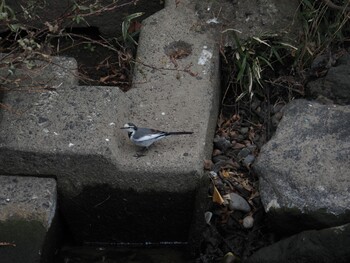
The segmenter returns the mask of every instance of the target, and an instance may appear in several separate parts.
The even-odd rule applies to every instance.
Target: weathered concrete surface
[[[54,246],[57,242],[58,235],[55,235],[56,227],[57,196],[55,180],[50,178],[42,178],[11,176],[0,175],[0,242],[4,242],[1,246],[1,263],[26,263],[53,262]]]
[[[62,85],[55,90],[28,93],[22,92],[13,92],[5,94],[4,103],[11,106],[11,111],[2,111],[1,117],[0,144],[0,170],[8,174],[41,175],[57,178],[60,197],[60,206],[64,216],[78,240],[83,240],[83,233],[88,236],[92,218],[101,221],[100,214],[95,212],[102,207],[94,208],[98,203],[109,197],[108,190],[114,192],[115,198],[108,210],[114,216],[102,214],[110,220],[110,224],[114,225],[116,221],[115,210],[120,202],[121,192],[113,188],[132,188],[132,183],[128,182],[128,176],[121,176],[117,169],[116,159],[122,154],[118,147],[121,143],[122,136],[115,135],[120,131],[116,128],[124,111],[128,108],[127,99],[119,95],[123,93],[117,88],[95,87],[83,87]],[[94,226],[108,229],[108,223],[96,224]],[[101,238],[105,233],[92,229]],[[93,195],[96,188],[100,190],[100,195]],[[113,235],[117,231],[107,233]],[[99,239],[94,236],[92,240]]]
[[[121,33],[122,23],[127,16],[135,13],[142,12],[146,13],[139,19],[143,19],[163,8],[164,2],[157,0],[137,0],[139,1],[125,0],[114,1],[108,0],[102,0],[98,1],[92,0],[79,0],[75,1],[67,0],[62,0],[58,1],[54,0],[34,0],[30,1],[24,0],[8,1],[5,3],[15,12],[17,21],[16,22],[39,29],[49,29],[49,25],[54,26],[58,25],[62,28],[79,27],[94,27],[98,28],[102,35],[109,38],[120,37]],[[0,26],[1,31],[9,30],[4,26]]]
[[[0,150],[0,171],[10,174],[42,175],[53,176],[57,178],[62,213],[78,241],[85,242],[141,242],[186,241],[192,220],[196,191],[202,175],[202,161],[210,155],[219,104],[219,52],[214,38],[209,34],[194,31],[192,26],[196,23],[195,11],[182,2],[180,6],[171,5],[146,20],[141,34],[134,88],[125,94],[115,87],[82,87],[64,83],[58,87],[39,93],[6,93],[4,103],[12,106],[13,112],[5,110],[1,111]],[[182,136],[165,139],[150,148],[145,157],[135,158],[136,146],[132,145],[124,132],[118,128],[130,121],[141,126],[148,126],[166,130],[189,130],[194,132],[193,136]],[[166,45],[181,39],[192,47],[186,58],[178,59],[176,53],[171,60],[164,52]]]
[[[248,263],[279,263],[281,262],[292,263],[296,262],[301,263],[331,263],[335,262],[340,263],[346,263],[350,261],[350,224],[340,226],[317,231],[315,230],[306,231],[282,240],[270,246],[261,249],[256,252],[245,262]]]
[[[156,128],[163,130],[180,130],[193,131],[194,135],[186,136],[174,136],[159,142],[148,152],[146,157],[141,158],[134,164],[136,168],[144,173],[154,173],[165,169],[169,171],[191,173],[202,173],[202,160],[209,155],[216,123],[219,104],[220,89],[219,84],[219,50],[213,35],[205,32],[197,32],[193,28],[197,21],[192,4],[187,4],[183,0],[177,7],[171,5],[144,21],[140,39],[140,44],[136,60],[138,61],[135,72],[133,89],[126,94],[132,100],[133,104],[129,114],[128,119],[137,125]],[[118,161],[127,172],[130,168],[130,159],[137,148],[127,141],[123,146],[125,150],[124,154],[129,156]],[[176,60],[177,49],[181,55],[181,42],[187,43],[191,48],[186,57]],[[171,179],[169,174],[166,179],[156,180],[153,184],[163,183],[171,184]],[[166,53],[168,46],[174,46],[174,58],[170,58]],[[192,188],[190,181],[184,178],[183,185],[178,189]],[[175,46],[180,41],[179,48]]]
[[[289,232],[298,232],[304,229],[317,229],[349,223],[350,190],[350,106],[325,105],[304,100],[295,100],[288,105],[274,137],[266,144],[262,148],[261,152],[254,165],[254,169],[260,177],[260,193],[264,207],[274,222],[274,226]]]

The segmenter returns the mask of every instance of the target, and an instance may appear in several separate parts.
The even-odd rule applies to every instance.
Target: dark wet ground
[[[194,261],[189,259],[184,248],[179,247],[171,248],[109,248],[82,246],[80,247],[63,247],[61,250],[56,263],[64,262],[65,263],[109,263],[157,263],[161,262],[176,263],[189,263]]]
[[[126,91],[131,87],[132,73],[133,59],[136,51],[135,46],[126,47],[115,39],[109,40],[94,37],[98,32],[87,30],[88,34],[83,35],[78,31],[75,33],[70,33],[70,36],[60,39],[60,43],[57,42],[53,43],[56,47],[59,46],[55,55],[72,57],[76,59],[78,63],[79,79],[79,85],[113,86],[118,86],[121,90]]]

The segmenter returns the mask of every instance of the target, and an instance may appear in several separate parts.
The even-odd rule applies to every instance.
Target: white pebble
[[[248,216],[244,218],[243,221],[243,227],[247,229],[252,228],[254,224],[254,218],[252,216]]]

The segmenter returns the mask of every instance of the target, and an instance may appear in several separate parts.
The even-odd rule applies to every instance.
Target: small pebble
[[[247,229],[252,228],[254,224],[254,218],[252,216],[248,216],[244,218],[243,221],[243,227]]]
[[[240,134],[241,135],[238,135],[236,139],[239,143],[240,142],[244,141],[245,137],[246,136],[244,136]]]
[[[238,262],[237,258],[232,252],[228,252],[224,257],[222,262],[225,263],[233,263]]]
[[[276,112],[278,113],[274,114],[275,118],[279,121],[282,119],[283,115],[283,113],[281,112]]]
[[[249,147],[251,146],[251,141],[249,140],[245,140],[243,141],[246,146]]]
[[[210,222],[213,215],[213,213],[209,211],[208,211],[204,213],[205,221],[209,226],[210,224]]]
[[[225,137],[221,137],[217,136],[218,137],[215,137],[213,141],[214,143],[214,147],[219,150],[224,152],[232,146],[229,140],[228,141]]]
[[[216,172],[212,171],[209,172],[209,176],[211,179],[215,179],[218,178],[218,174]]]
[[[242,149],[246,147],[245,145],[237,142],[237,143],[234,144],[233,149]]]
[[[216,155],[218,156],[213,156],[212,159],[213,163],[216,163],[220,161],[226,161],[230,159],[228,156],[222,155]]]
[[[212,155],[213,156],[221,155],[223,153],[218,149],[214,149]]]
[[[244,158],[250,154],[251,152],[251,150],[247,147],[242,149],[241,149],[239,153],[238,154],[238,158],[240,159]]]
[[[237,131],[231,131],[230,134],[229,133],[231,139],[236,139],[238,136],[239,135]]]
[[[210,160],[204,160],[204,169],[207,170],[212,170],[213,164],[214,163]]]
[[[254,144],[257,140],[258,142],[260,138],[260,135],[259,134],[255,134],[254,137],[253,142],[254,140]]]
[[[248,131],[249,130],[248,127],[242,127],[240,130],[241,134],[246,134]]]
[[[243,164],[246,166],[250,166],[255,160],[255,156],[251,154],[247,155],[243,160]]]
[[[282,108],[283,109],[285,105],[281,103],[278,104],[273,107],[273,113],[276,113],[281,112]]]
[[[232,210],[237,210],[245,212],[250,212],[251,210],[251,209],[247,201],[242,197],[239,194],[233,193],[228,194],[230,195],[229,208]]]
[[[217,162],[216,162],[212,168],[212,172],[213,171],[217,173],[221,170],[220,169],[226,165],[226,161],[222,160],[221,160]]]
[[[225,167],[233,167],[231,168],[236,169],[240,168],[240,166],[237,162],[233,161],[233,159],[230,159],[226,161]]]

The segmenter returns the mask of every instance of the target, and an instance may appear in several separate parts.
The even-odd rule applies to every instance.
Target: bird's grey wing
[[[150,140],[165,136],[167,134],[164,132],[155,130],[147,128],[138,128],[136,133],[134,134],[133,139],[136,141],[143,141]]]

